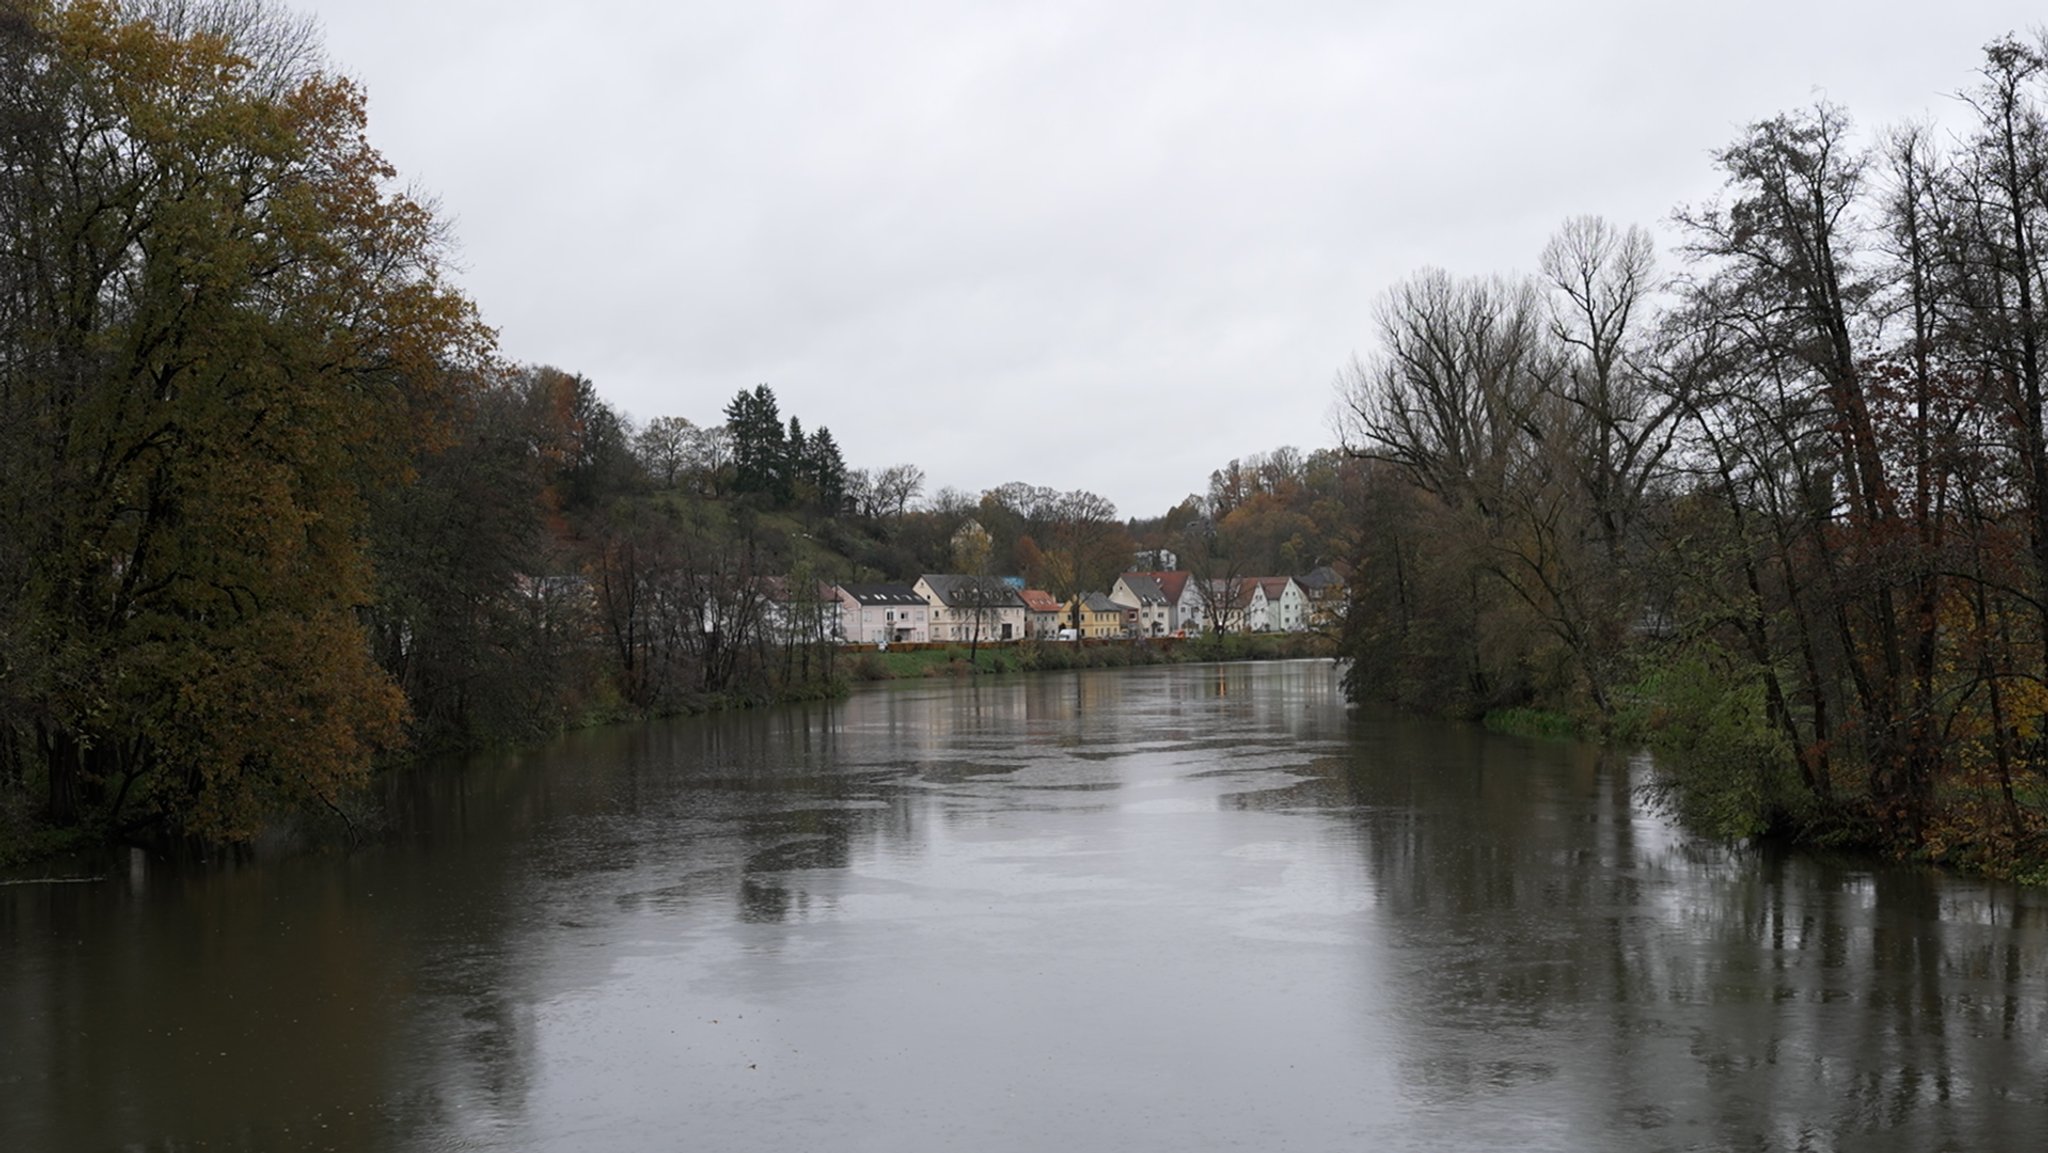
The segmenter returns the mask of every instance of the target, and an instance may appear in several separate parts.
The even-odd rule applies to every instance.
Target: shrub
[[[1687,824],[1707,835],[1739,840],[1805,823],[1811,803],[1799,781],[1792,749],[1766,719],[1763,684],[1756,674],[1741,672],[1717,650],[1706,649],[1682,654],[1641,681],[1633,695],[1636,702],[1619,727],[1639,733],[1662,753],[1660,789]]]

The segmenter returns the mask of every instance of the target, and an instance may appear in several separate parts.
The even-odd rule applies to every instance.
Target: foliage
[[[2042,45],[2004,37],[1987,47],[1977,83],[1962,96],[1976,124],[1949,144],[1911,127],[1863,140],[1844,110],[1824,103],[1753,123],[1714,158],[1725,182],[1720,199],[1681,210],[1683,274],[1659,286],[1646,237],[1587,218],[1567,222],[1542,255],[1540,279],[1460,278],[1428,270],[1389,291],[1378,312],[1379,350],[1343,378],[1347,448],[1365,464],[1345,638],[1351,693],[1476,714],[1506,708],[1591,716],[1616,735],[1643,734],[1675,752],[1675,798],[1705,827],[1730,836],[1782,830],[2014,874],[2048,853],[2041,776],[2048,719],[2048,325],[2048,259],[2038,241],[2048,213],[2048,65]],[[1243,508],[1251,485],[1228,470],[1211,479],[1211,505]]]
[[[1672,657],[1630,693],[1637,703],[1623,724],[1663,754],[1665,791],[1691,826],[1718,837],[1738,839],[1774,832],[1803,832],[1815,821],[1814,804],[1802,795],[1791,752],[1767,715],[1761,678],[1742,673],[1740,662],[1709,644]]]
[[[444,435],[437,401],[487,357],[489,334],[441,277],[439,230],[427,208],[387,189],[393,171],[365,141],[363,97],[353,84],[314,67],[305,27],[254,6],[153,6],[83,0],[11,9],[0,23],[1,210],[9,243],[0,272],[0,607],[0,788],[39,790],[54,825],[156,826],[208,839],[246,840],[273,809],[335,804],[398,739],[404,699],[371,658],[355,611],[373,595],[364,537],[368,499],[403,476],[409,450]]]
[[[730,441],[734,492],[763,494],[777,508],[800,504],[830,517],[843,511],[849,498],[848,468],[829,429],[821,427],[815,434],[805,435],[800,419],[792,414],[785,429],[773,390],[764,384],[739,392],[727,406],[725,430]]]
[[[1580,721],[1568,715],[1547,709],[1524,707],[1514,707],[1487,712],[1483,718],[1483,724],[1490,730],[1514,735],[1550,739],[1578,738],[1584,735],[1584,727]]]
[[[324,813],[353,828],[356,791],[384,755],[530,739],[574,724],[834,693],[851,677],[1181,659],[1194,648],[970,646],[960,659],[838,652],[824,582],[966,569],[996,597],[1005,570],[1075,593],[1105,588],[1135,547],[1106,498],[1018,483],[924,500],[925,475],[914,465],[850,469],[829,429],[784,413],[767,384],[741,391],[712,422],[664,414],[638,428],[572,369],[501,364],[471,306],[442,280],[443,232],[427,207],[391,189],[395,174],[366,142],[362,93],[324,70],[309,26],[255,0],[73,0],[8,6],[0,16],[0,206],[10,243],[0,267],[0,809],[12,844],[115,832],[243,842],[267,821]],[[1267,504],[1289,508],[1284,535],[1239,522],[1289,556],[1328,552],[1306,542],[1341,506],[1341,458],[1279,452],[1262,475]]]

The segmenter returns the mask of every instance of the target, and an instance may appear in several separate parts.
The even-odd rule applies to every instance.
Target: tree
[[[1549,381],[1549,387],[1567,406],[1563,431],[1577,439],[1568,457],[1610,563],[1619,563],[1632,521],[1675,440],[1681,401],[1658,388],[1643,337],[1649,326],[1648,299],[1655,286],[1655,253],[1649,233],[1637,226],[1619,230],[1597,216],[1569,219],[1548,243],[1541,257],[1541,269],[1551,288],[1551,335],[1564,352],[1564,369]]]
[[[322,72],[307,25],[255,4],[107,4],[80,2],[9,8],[0,21],[0,236],[0,532],[1,741],[12,764],[37,763],[52,821],[161,826],[213,840],[246,840],[274,811],[339,807],[380,751],[397,743],[404,701],[372,659],[356,610],[372,598],[363,518],[368,495],[399,480],[412,447],[444,434],[437,398],[488,357],[490,334],[441,276],[442,231],[428,208],[389,189],[393,171],[366,141],[363,95],[351,82]]]
[[[2041,381],[2048,267],[2038,239],[2048,219],[2048,60],[2041,44],[2004,37],[1987,46],[1978,84],[1962,95],[1976,122],[1945,154],[1937,133],[1913,125],[1862,141],[1843,110],[1824,104],[1756,122],[1714,156],[1725,182],[1719,200],[1681,212],[1686,268],[1658,317],[1648,239],[1589,218],[1568,221],[1544,253],[1540,309],[1522,308],[1523,288],[1427,273],[1390,293],[1379,314],[1382,351],[1346,376],[1347,446],[1362,466],[1343,647],[1354,659],[1348,689],[1473,708],[1529,703],[1606,713],[1626,696],[1683,756],[1686,804],[1722,832],[1819,830],[2007,869],[2039,857],[2048,827],[2024,783],[2048,758],[2048,438]],[[1263,469],[1219,471],[1214,504],[1268,526]]]
[[[624,419],[600,397],[592,380],[546,365],[525,370],[524,383],[532,410],[536,452],[547,463],[554,499],[564,510],[588,510],[637,485],[643,475],[632,447],[636,439]]]
[[[1220,530],[1214,521],[1206,519],[1187,528],[1182,537],[1180,556],[1195,590],[1200,613],[1207,623],[1207,630],[1221,636],[1242,625],[1243,613],[1249,602],[1249,583],[1246,579],[1242,557],[1227,532]]]
[[[809,482],[812,478],[810,451],[811,445],[802,428],[799,418],[792,414],[788,421],[788,430],[784,441],[782,458],[776,469],[772,490],[779,504],[787,505],[802,495],[807,499],[816,495]]]
[[[849,488],[848,471],[843,457],[829,428],[822,426],[809,442],[806,469],[806,479],[815,496],[816,508],[826,516],[837,516],[847,508]]]
[[[377,596],[361,613],[379,664],[406,694],[413,745],[425,749],[455,748],[548,732],[565,721],[568,703],[589,673],[583,659],[589,630],[568,559],[561,557],[545,532],[543,490],[551,477],[531,447],[541,435],[527,424],[536,417],[517,382],[493,379],[453,399],[451,423],[455,433],[445,446],[416,454],[414,483],[382,489],[371,499],[369,529]]]
[[[873,478],[873,488],[878,515],[901,516],[916,503],[923,490],[926,475],[914,464],[896,464],[883,469]]]
[[[674,488],[677,478],[691,463],[692,440],[699,431],[686,417],[664,416],[652,419],[635,439],[634,448],[643,468],[665,488]]]
[[[1084,490],[1046,495],[1036,514],[1042,526],[1040,544],[1048,589],[1056,598],[1072,604],[1069,626],[1079,630],[1079,598],[1087,591],[1099,591],[1123,568],[1131,552],[1129,537],[1116,518],[1116,506],[1104,497]]]
[[[695,428],[687,440],[685,469],[693,480],[694,491],[701,496],[720,496],[733,485],[733,442],[729,429],[723,425]]]
[[[969,519],[954,533],[951,542],[952,558],[959,580],[940,578],[944,585],[938,592],[953,610],[967,614],[970,630],[970,663],[977,658],[979,644],[989,617],[1011,597],[1008,587],[990,575],[993,544],[991,537],[976,521]]]
[[[1953,299],[1969,318],[1968,327],[1952,334],[1992,365],[2002,380],[1986,399],[2007,412],[2027,505],[2041,651],[2036,671],[2048,677],[2048,382],[2048,302],[2048,256],[2041,236],[2048,227],[2048,114],[2036,89],[2048,75],[2048,57],[2039,45],[2027,45],[2008,35],[1987,45],[1978,89],[1960,95],[1978,115],[1977,131],[1948,192],[1963,203],[1948,239],[1955,280]]]
[[[765,383],[752,390],[739,392],[725,409],[726,428],[730,437],[734,472],[733,490],[740,493],[775,493],[785,480],[788,455],[784,428],[774,393]]]
[[[1400,465],[1417,483],[1453,507],[1471,507],[1483,516],[1496,516],[1498,495],[1513,473],[1551,365],[1544,361],[1542,297],[1532,282],[1499,279],[1456,281],[1439,270],[1428,270],[1389,291],[1375,312],[1382,353],[1372,364],[1354,364],[1344,382],[1344,429],[1354,452]]]
[[[1390,290],[1374,313],[1381,351],[1370,363],[1355,363],[1343,380],[1345,448],[1359,459],[1393,466],[1430,499],[1435,553],[1446,565],[1437,578],[1463,602],[1456,629],[1409,633],[1410,642],[1460,646],[1463,651],[1440,649],[1426,659],[1466,671],[1470,698],[1490,700],[1499,688],[1487,673],[1498,664],[1481,651],[1480,619],[1488,612],[1492,582],[1499,579],[1525,598],[1540,581],[1548,559],[1519,546],[1536,543],[1525,533],[1532,514],[1541,518],[1558,493],[1555,456],[1542,431],[1557,409],[1550,385],[1560,366],[1555,349],[1546,342],[1544,298],[1534,281],[1495,279],[1457,280],[1431,269]]]

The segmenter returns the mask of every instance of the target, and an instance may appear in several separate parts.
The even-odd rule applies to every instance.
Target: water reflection
[[[1468,733],[1463,749],[1441,739],[1421,761],[1390,720],[1386,740],[1363,739],[1349,771],[1364,858],[1398,950],[1414,955],[1415,986],[1403,1003],[1405,1090],[1450,1144],[1474,1138],[1473,1114],[1500,1116],[1502,1144],[1519,1124],[1562,1136],[1607,1133],[1614,1148],[1969,1149],[2026,1147],[2037,1140],[2048,1083],[2040,895],[1913,870],[1767,851],[1739,852],[1683,841],[1642,802],[1648,763],[1576,747],[1515,744]]]
[[[884,685],[837,703],[576,735],[546,750],[418,773],[392,784],[402,836],[350,856],[183,872],[123,859],[97,884],[0,886],[2,1148],[979,1148],[1084,1148],[1963,1149],[2027,1147],[2048,1120],[2041,896],[1860,862],[1720,849],[1684,839],[1644,802],[1642,759],[1346,711],[1325,663],[1064,674]]]

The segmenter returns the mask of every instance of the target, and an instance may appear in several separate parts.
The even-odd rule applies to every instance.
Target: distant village
[[[815,589],[796,589],[780,583],[770,594],[771,631],[815,635],[849,645],[886,647],[901,644],[982,644],[1034,640],[1098,640],[1189,637],[1210,633],[1288,633],[1330,629],[1341,616],[1345,582],[1336,570],[1326,565],[1300,576],[1197,576],[1177,568],[1173,552],[1148,549],[1134,559],[1161,567],[1123,572],[1106,591],[1090,591],[1063,600],[1046,590],[1027,587],[1022,578],[951,573],[922,575],[913,583],[819,583]]]

